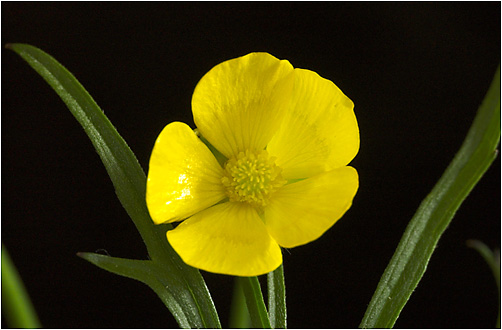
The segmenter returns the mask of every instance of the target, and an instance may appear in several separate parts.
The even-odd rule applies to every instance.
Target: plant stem
[[[229,323],[229,328],[245,329],[250,327],[251,323],[249,313],[246,304],[246,299],[244,295],[241,278],[236,277],[234,281],[234,288],[231,307]]]
[[[259,281],[257,277],[239,277],[238,280],[243,290],[246,302],[251,320],[251,326],[254,328],[271,328],[270,322],[263,298],[263,297]]]

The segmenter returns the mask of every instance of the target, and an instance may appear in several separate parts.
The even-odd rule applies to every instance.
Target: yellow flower
[[[326,231],[349,209],[358,187],[358,175],[355,169],[347,165],[357,154],[359,147],[359,133],[352,102],[330,81],[309,70],[294,69],[288,61],[278,59],[267,53],[253,53],[221,63],[209,71],[196,86],[192,100],[194,121],[200,134],[210,143],[206,144],[186,124],[178,122],[169,123],[157,138],[150,160],[146,199],[150,214],[156,224],[183,221],[174,229],[167,232],[167,239],[186,264],[210,272],[241,276],[256,276],[272,271],[282,263],[281,247],[291,248],[316,240]]]

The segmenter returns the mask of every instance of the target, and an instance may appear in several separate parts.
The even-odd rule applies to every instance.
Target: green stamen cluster
[[[240,152],[238,156],[229,160],[225,166],[225,174],[222,180],[227,192],[230,201],[246,202],[256,207],[262,207],[267,205],[270,195],[286,183],[280,174],[282,169],[275,165],[273,157],[269,157],[267,151],[263,150],[257,153],[248,150],[245,152]]]

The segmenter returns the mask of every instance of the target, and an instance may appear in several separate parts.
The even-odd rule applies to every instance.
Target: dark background
[[[42,48],[66,66],[84,85],[135,152],[145,171],[156,136],[170,121],[179,120],[193,125],[190,106],[193,89],[205,72],[222,61],[257,51],[266,51],[279,58],[287,59],[296,67],[311,69],[336,83],[354,102],[361,135],[361,149],[352,164],[360,174],[360,187],[350,211],[318,241],[291,250],[284,255],[290,328],[357,328],[379,280],[410,218],[448,165],[461,144],[490,83],[500,59],[500,3],[166,3],[24,3],[2,2],[2,46],[9,42],[24,42]],[[22,276],[44,326],[54,328],[122,328],[177,327],[176,322],[153,292],[142,283],[110,274],[76,257],[77,252],[104,249],[112,256],[146,259],[146,250],[133,225],[114,194],[113,187],[90,141],[56,94],[17,54],[2,48],[2,238]],[[498,311],[496,287],[489,269],[482,258],[465,244],[467,239],[480,239],[493,248],[500,247],[500,156],[463,204],[441,239],[422,280],[395,325],[400,328],[480,328],[493,327]],[[228,326],[228,314],[233,278],[203,272],[224,326]]]

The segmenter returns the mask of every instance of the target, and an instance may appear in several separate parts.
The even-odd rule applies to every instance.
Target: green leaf
[[[2,244],[1,260],[2,304],[2,313],[5,317],[10,328],[40,328],[41,326],[33,306],[26,291],[22,281],[11,259],[5,246]]]
[[[268,293],[268,302],[270,322],[272,328],[278,328],[285,329],[287,326],[286,301],[285,286],[283,266],[281,263],[281,266],[267,275]]]
[[[246,302],[251,320],[251,324],[253,328],[271,328],[270,322],[263,298],[263,297],[259,281],[257,277],[238,277],[237,279],[239,280],[243,290]]]
[[[52,57],[36,47],[24,44],[10,44],[6,47],[14,51],[27,61],[30,66],[42,76],[61,98],[73,115],[85,130],[101,159],[113,183],[117,196],[138,230],[146,245],[150,257],[157,267],[165,272],[162,283],[169,283],[177,293],[174,297],[176,303],[169,309],[177,311],[180,305],[183,313],[173,314],[180,326],[188,324],[198,327],[221,327],[212,299],[199,271],[185,264],[166,241],[165,232],[172,227],[169,225],[155,226],[150,218],[145,199],[146,185],[146,177],[134,154],[96,103],[74,76]],[[94,263],[99,266],[105,263]]]
[[[427,265],[440,237],[449,224],[458,208],[497,156],[496,148],[500,140],[500,67],[499,67],[487,94],[480,107],[474,121],[462,146],[442,176],[433,189],[421,204],[405,231],[395,253],[383,274],[362,321],[359,327],[366,328],[389,328],[393,327],[401,311],[425,272]]]

